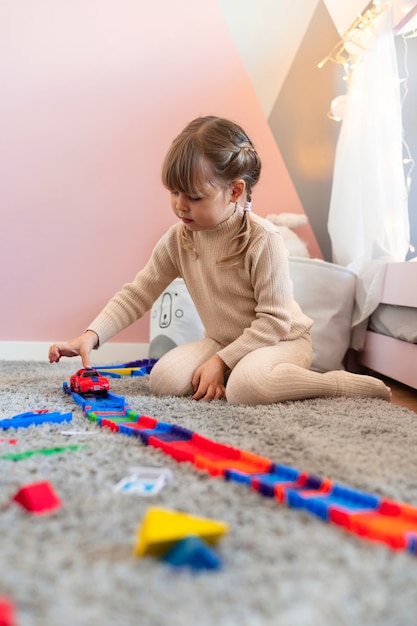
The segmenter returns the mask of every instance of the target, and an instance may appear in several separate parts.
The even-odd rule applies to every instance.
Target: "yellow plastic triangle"
[[[162,556],[181,539],[189,535],[196,535],[208,542],[213,543],[219,539],[222,535],[228,531],[228,525],[223,522],[195,516],[180,512],[160,508],[152,507],[146,513],[142,524],[138,529],[136,538],[135,555],[140,557],[146,555]]]

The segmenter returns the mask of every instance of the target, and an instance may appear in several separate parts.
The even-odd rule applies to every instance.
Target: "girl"
[[[49,362],[58,362],[61,356],[81,356],[84,367],[91,367],[90,352],[141,317],[169,284],[177,277],[183,278],[206,330],[204,339],[177,347],[165,354],[155,365],[150,375],[150,391],[156,395],[192,396],[194,400],[224,399],[234,404],[264,404],[324,396],[364,396],[390,399],[390,389],[379,379],[340,371],[319,373],[309,370],[312,354],[310,331],[313,321],[303,313],[293,297],[287,250],[281,237],[270,222],[250,212],[252,191],[260,176],[261,162],[253,144],[241,127],[230,121],[212,116],[194,119],[173,142],[163,164],[161,180],[170,193],[171,207],[179,220],[157,243],[146,266],[113,297],[84,333],[71,341],[52,345],[49,351]]]

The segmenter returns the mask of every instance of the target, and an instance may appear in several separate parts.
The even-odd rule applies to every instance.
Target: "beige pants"
[[[390,398],[390,391],[380,380],[371,377],[353,374],[343,371],[319,373],[310,370],[312,351],[310,335],[306,334],[297,340],[280,342],[276,345],[255,350],[244,357],[228,375],[226,387],[226,400],[233,404],[269,404],[283,401],[328,396],[361,396]],[[191,382],[195,370],[220,350],[221,346],[211,338],[178,346],[167,353],[154,365],[150,377],[150,391],[155,395],[190,396],[194,393]]]

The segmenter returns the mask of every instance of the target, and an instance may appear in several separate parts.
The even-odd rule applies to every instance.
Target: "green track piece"
[[[85,449],[88,447],[85,445],[69,445],[67,446],[41,449],[28,451],[20,453],[16,453],[6,454],[0,456],[1,459],[16,461],[23,460],[37,454],[48,455],[58,454],[69,451],[73,451],[81,449]]]

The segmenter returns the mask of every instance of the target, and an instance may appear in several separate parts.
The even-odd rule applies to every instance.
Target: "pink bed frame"
[[[367,368],[413,388],[417,390],[417,344],[413,344],[371,331],[367,331],[364,348],[358,355],[359,363]],[[417,308],[417,263],[412,262],[387,263],[381,303]]]

